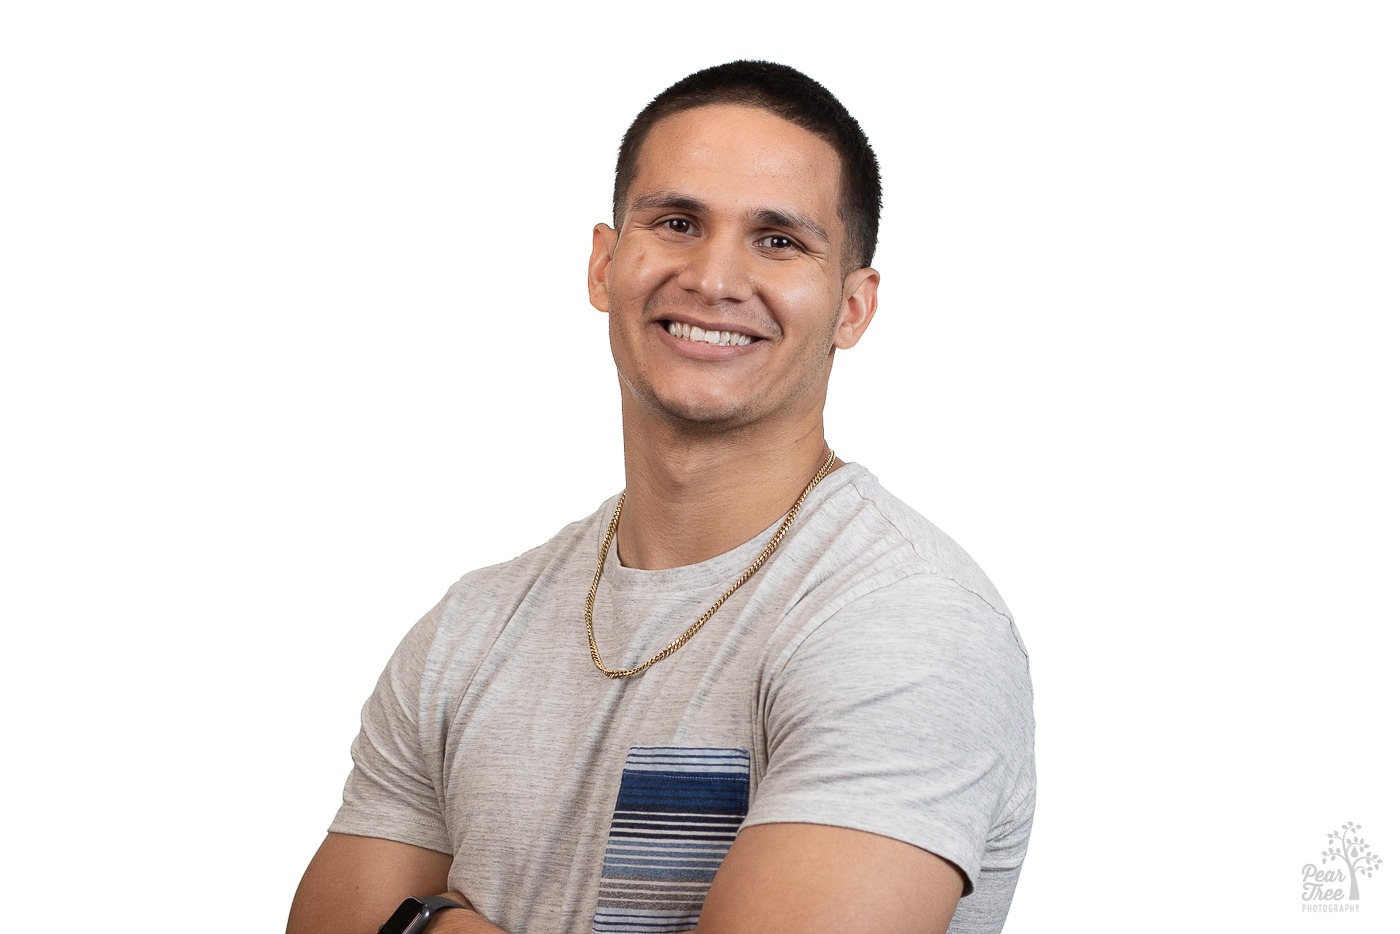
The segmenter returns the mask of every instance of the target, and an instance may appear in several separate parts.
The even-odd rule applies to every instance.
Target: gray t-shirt
[[[611,681],[594,669],[581,612],[615,500],[513,561],[466,575],[403,640],[363,710],[363,727],[352,748],[354,764],[332,831],[397,840],[453,855],[450,885],[511,934],[674,931],[693,926],[715,870],[740,828],[770,822],[821,823],[883,834],[936,853],[960,868],[968,883],[950,931],[1000,931],[1026,851],[1035,799],[1031,689],[1025,648],[997,591],[957,544],[882,488],[865,469],[848,463],[818,485],[775,555],[680,651],[632,679]],[[654,572],[622,567],[610,550],[593,615],[600,653],[610,668],[638,665],[680,634],[737,578],[776,529],[776,524],[747,544],[698,565]]]

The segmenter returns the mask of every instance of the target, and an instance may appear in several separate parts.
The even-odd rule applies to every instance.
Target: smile
[[[668,323],[667,328],[670,334],[681,339],[695,342],[721,346],[742,346],[752,343],[752,338],[744,334],[723,330],[708,330],[679,322],[672,321]]]

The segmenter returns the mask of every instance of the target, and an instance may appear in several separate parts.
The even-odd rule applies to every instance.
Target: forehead
[[[763,109],[738,105],[707,105],[668,116],[652,127],[641,147],[636,174],[628,195],[628,202],[656,191],[671,190],[686,194],[719,208],[728,207],[745,210],[790,206],[831,219],[837,218],[841,172],[840,157],[832,146],[815,134]]]

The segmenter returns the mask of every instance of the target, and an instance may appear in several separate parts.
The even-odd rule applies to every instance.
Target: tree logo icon
[[[1331,869],[1323,869],[1311,863],[1304,867],[1303,901],[1321,901],[1340,900],[1343,896],[1343,889],[1327,887],[1332,883],[1350,882],[1349,901],[1356,901],[1360,898],[1359,877],[1363,874],[1369,879],[1384,861],[1372,852],[1370,844],[1360,835],[1361,825],[1347,821],[1341,828],[1328,834],[1328,848],[1322,852],[1321,864],[1335,863],[1339,865]]]

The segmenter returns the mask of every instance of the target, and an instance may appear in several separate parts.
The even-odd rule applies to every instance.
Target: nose
[[[686,253],[677,280],[678,285],[696,296],[707,305],[716,305],[726,302],[742,302],[753,296],[751,257],[746,245],[729,238],[709,236],[697,243]]]

